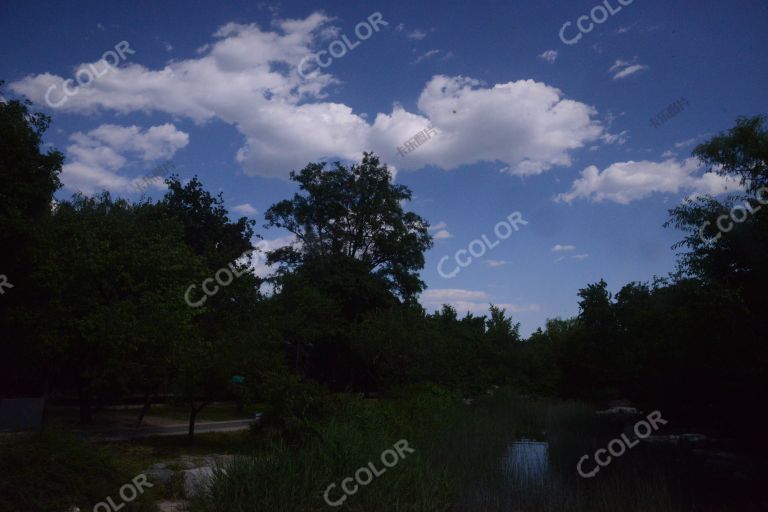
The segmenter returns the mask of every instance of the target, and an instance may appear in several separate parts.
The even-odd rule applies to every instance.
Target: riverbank
[[[708,510],[761,510],[746,488],[735,483],[714,481],[682,448],[644,442],[603,469],[595,478],[582,478],[575,467],[580,458],[599,449],[622,432],[622,425],[601,416],[584,404],[524,397],[506,389],[474,401],[471,405],[438,390],[423,389],[418,393],[395,400],[351,402],[317,429],[316,435],[295,447],[276,442],[261,456],[239,458],[225,471],[216,471],[210,491],[192,504],[195,512],[295,511],[343,509],[353,511],[503,511],[626,512]],[[373,461],[376,468],[384,450],[403,438],[414,451],[380,476],[368,469]]]
[[[201,435],[191,441],[184,436],[95,444],[57,436],[19,437],[20,441],[0,446],[4,479],[3,498],[15,500],[0,511],[20,510],[65,512],[71,504],[87,511],[139,475],[146,475],[154,487],[122,510],[148,512],[171,501],[194,512],[244,512],[260,511],[303,512],[316,510],[485,512],[489,511],[634,512],[765,510],[765,504],[756,501],[765,480],[762,463],[739,463],[737,479],[701,456],[701,447],[681,438],[664,424],[647,440],[627,439],[632,448],[614,459],[591,478],[582,477],[576,468],[580,459],[610,445],[611,441],[632,431],[633,419],[597,414],[594,408],[583,403],[543,399],[500,388],[469,401],[436,387],[421,386],[379,399],[363,399],[352,395],[334,396],[331,414],[290,436],[265,426],[252,431]]]

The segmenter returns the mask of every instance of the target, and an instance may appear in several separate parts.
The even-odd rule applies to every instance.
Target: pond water
[[[505,452],[502,458],[502,469],[506,475],[514,475],[516,480],[528,484],[543,483],[549,469],[548,454],[549,456],[549,443],[540,441],[530,440],[524,438],[511,443]]]

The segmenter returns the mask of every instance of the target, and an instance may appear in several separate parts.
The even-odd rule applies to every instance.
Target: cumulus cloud
[[[567,252],[572,251],[576,249],[576,246],[572,245],[565,245],[557,244],[550,250],[553,252]]]
[[[503,260],[488,259],[483,262],[484,265],[490,268],[496,268],[507,265],[508,263],[507,261]]]
[[[378,113],[373,121],[344,104],[326,101],[327,90],[340,82],[328,72],[334,68],[321,69],[304,60],[306,79],[297,74],[297,65],[327,42],[322,35],[332,19],[317,12],[304,19],[273,20],[272,30],[263,30],[256,24],[227,23],[214,33],[212,42],[201,47],[193,58],[174,60],[160,69],[150,69],[132,60],[85,87],[58,108],[64,111],[88,115],[102,110],[120,113],[159,112],[203,124],[216,119],[236,127],[245,141],[234,156],[248,175],[287,178],[289,172],[319,159],[358,160],[364,150],[372,150],[401,170],[415,170],[429,165],[449,169],[480,162],[501,163],[506,171],[519,175],[539,174],[555,166],[571,166],[571,152],[599,139],[604,132],[593,107],[565,97],[560,90],[535,80],[521,80],[489,86],[471,78],[436,75],[426,84],[418,99],[418,113],[408,112],[396,103],[390,113]],[[12,90],[43,104],[48,87],[56,85],[59,91],[66,77],[43,73],[22,78],[9,85]],[[439,135],[406,156],[398,156],[397,147],[430,124],[436,128]]]
[[[418,106],[423,115],[412,114],[397,106],[391,115],[379,114],[372,128],[372,147],[394,147],[402,138],[401,133],[414,133],[431,123],[437,130],[438,135],[405,158],[399,160],[401,168],[416,169],[428,165],[449,169],[482,161],[503,163],[507,172],[519,175],[538,174],[558,165],[567,166],[571,164],[570,152],[600,137],[603,132],[601,125],[591,117],[597,114],[592,107],[563,97],[559,90],[532,80],[522,80],[483,88],[479,81],[466,77],[453,77],[438,75],[430,80],[419,97]]]
[[[489,295],[485,292],[472,290],[460,289],[428,289],[421,295],[420,300],[421,304],[428,310],[437,310],[441,308],[444,303],[453,306],[460,315],[467,312],[480,314],[487,313],[492,302]],[[508,313],[520,313],[540,310],[540,306],[536,304],[522,305],[506,303],[494,303],[494,305],[507,310]]]
[[[612,201],[623,205],[647,197],[654,193],[676,193],[686,190],[696,194],[717,195],[738,187],[737,181],[720,176],[713,172],[705,172],[699,176],[700,162],[695,158],[689,158],[681,161],[672,158],[661,162],[641,161],[619,162],[612,164],[602,171],[593,165],[584,169],[579,177],[573,184],[570,191],[557,195],[556,200],[569,203],[576,199],[587,199],[593,202]]]
[[[129,178],[118,173],[131,159],[142,162],[150,162],[169,158],[189,143],[189,135],[179,130],[169,123],[143,130],[136,126],[121,126],[106,124],[86,133],[76,132],[69,137],[72,142],[66,149],[68,162],[62,167],[61,180],[65,188],[87,194],[91,194],[106,190],[117,192],[125,192],[135,190],[136,185],[144,182],[139,178]],[[150,180],[158,188],[162,180]]]

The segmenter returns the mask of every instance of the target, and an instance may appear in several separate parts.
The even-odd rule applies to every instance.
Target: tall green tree
[[[31,278],[35,250],[38,244],[40,224],[50,215],[54,192],[61,186],[59,179],[64,156],[55,149],[43,150],[43,137],[50,124],[50,118],[40,113],[32,112],[30,101],[9,100],[0,102],[0,248],[0,328],[4,357],[0,359],[0,394],[36,394],[44,392],[44,379],[36,360],[39,356],[34,335],[34,312],[40,302],[44,300],[41,290],[34,287]],[[0,80],[0,93],[4,83]]]
[[[221,194],[213,196],[196,177],[184,184],[177,175],[166,180],[169,189],[159,205],[169,217],[178,221],[183,228],[183,237],[187,245],[207,270],[195,281],[190,281],[186,287],[194,286],[194,293],[190,293],[194,304],[203,301],[198,307],[186,306],[197,311],[194,320],[195,334],[180,347],[176,362],[178,370],[172,387],[178,400],[182,401],[190,408],[189,435],[193,435],[198,414],[207,404],[230,395],[232,377],[236,375],[252,377],[248,385],[253,385],[257,373],[254,369],[263,358],[258,355],[270,352],[267,347],[274,344],[272,339],[261,335],[256,325],[259,309],[261,280],[255,276],[245,255],[253,249],[252,240],[255,236],[253,229],[255,222],[244,217],[231,220]],[[222,284],[210,284],[208,288],[216,291],[211,296],[204,295],[202,282],[205,278],[214,281],[217,277]]]
[[[132,204],[104,193],[92,198],[77,195],[70,201],[59,202],[45,230],[45,242],[40,249],[35,277],[40,286],[46,289],[49,299],[44,307],[40,333],[52,380],[58,390],[76,392],[80,399],[81,422],[90,422],[92,399],[167,385],[168,377],[172,371],[176,345],[194,334],[191,321],[196,313],[183,299],[186,285],[200,278],[205,268],[184,242],[182,225],[156,205],[146,203]]]
[[[287,229],[297,237],[301,247],[288,246],[272,251],[268,260],[289,270],[316,259],[334,258],[338,262],[348,259],[358,260],[364,264],[369,272],[384,279],[391,291],[408,301],[425,288],[417,273],[424,265],[424,253],[432,244],[427,222],[415,213],[403,211],[402,202],[412,199],[411,191],[403,185],[393,185],[390,171],[374,154],[365,153],[361,162],[348,167],[336,162],[334,169],[325,170],[326,163],[311,163],[298,173],[292,172],[291,179],[299,184],[300,191],[291,199],[278,202],[268,209],[265,215],[267,226]]]

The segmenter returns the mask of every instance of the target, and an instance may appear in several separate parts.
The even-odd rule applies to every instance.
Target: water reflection
[[[548,471],[549,465],[548,461],[549,443],[526,439],[523,438],[512,443],[506,450],[502,459],[502,465],[504,473],[519,483],[526,484],[543,483]]]

